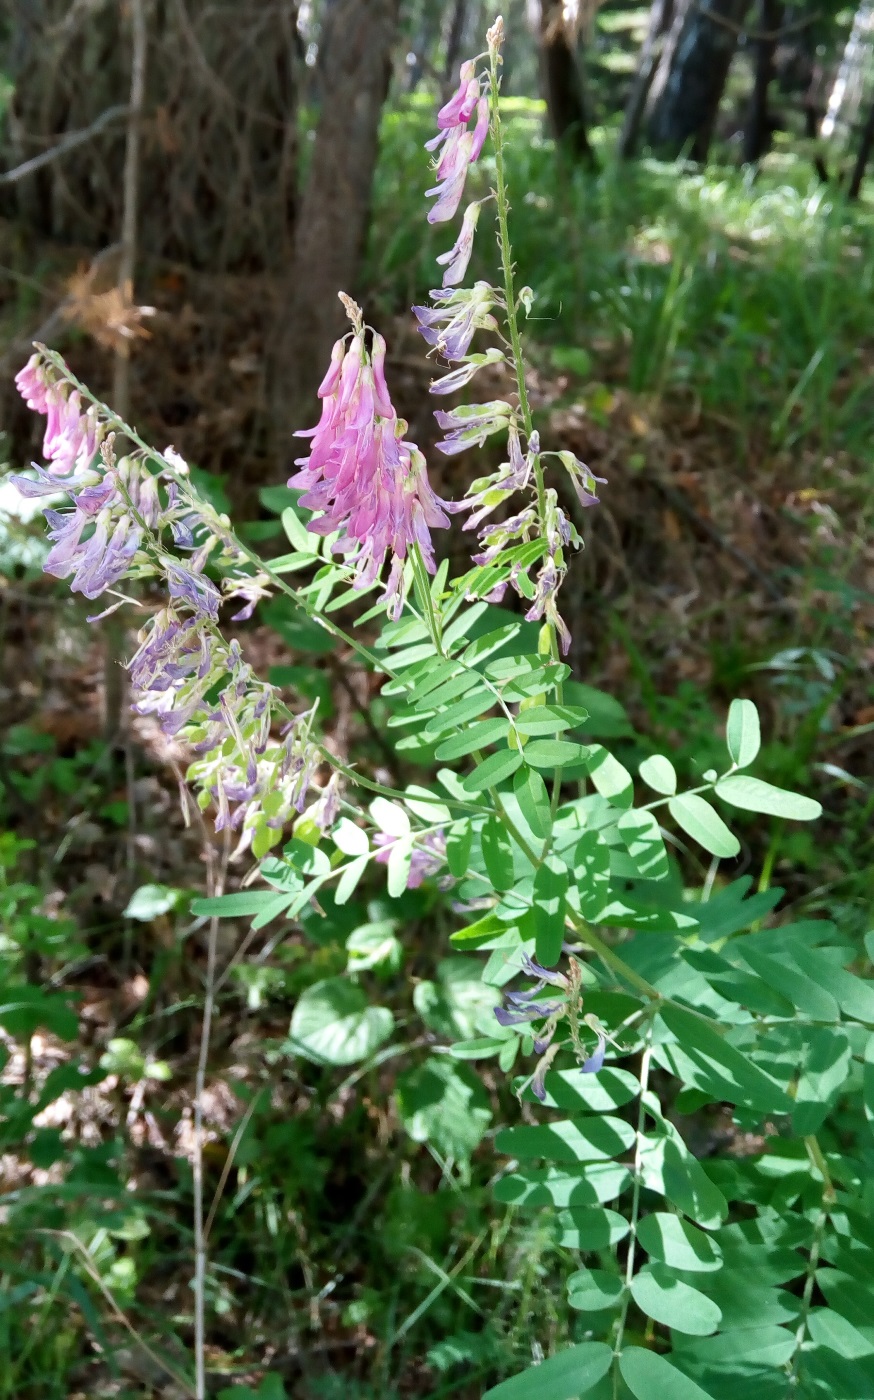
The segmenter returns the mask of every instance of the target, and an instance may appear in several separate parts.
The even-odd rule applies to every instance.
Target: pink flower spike
[[[474,236],[480,212],[482,201],[469,204],[464,215],[461,230],[453,248],[448,252],[438,256],[437,261],[440,266],[448,264],[443,275],[442,286],[447,287],[457,285],[463,281],[467,270],[472,252]]]

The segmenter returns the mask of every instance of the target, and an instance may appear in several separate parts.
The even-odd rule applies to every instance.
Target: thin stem
[[[629,1240],[625,1276],[625,1288],[620,1316],[618,1320],[614,1348],[614,1396],[618,1396],[618,1360],[621,1353],[625,1327],[631,1299],[630,1289],[634,1274],[636,1247],[636,1232],[639,1216],[642,1175],[642,1158],[646,1109],[645,1100],[647,1091],[651,1056],[652,1024],[650,1019],[646,1033],[646,1041],[641,1060],[639,1101],[633,1172],[633,1189]]]
[[[813,1292],[829,1210],[835,1199],[835,1190],[826,1160],[816,1137],[810,1135],[804,1138],[805,1147],[811,1164],[822,1176],[823,1186],[820,1209],[815,1223],[804,1283],[799,1321],[796,1331],[795,1348],[790,1368],[789,1385],[792,1391],[798,1384],[798,1367],[807,1330]]]
[[[132,66],[123,185],[123,203],[120,258],[117,285],[125,308],[131,305],[137,252],[140,134],[145,92],[147,37],[144,0],[132,0],[131,11],[132,33]],[[121,338],[116,349],[113,398],[120,416],[128,416],[130,397],[130,375],[129,342]]]
[[[207,1236],[204,1213],[204,1120],[203,1111],[212,1024],[215,1006],[219,918],[215,915],[210,921],[208,938],[203,1013],[195,1085],[194,1111],[193,1178],[194,1275],[193,1280],[194,1306],[195,1400],[206,1400],[206,1304]],[[209,892],[211,897],[221,896],[224,884],[224,867],[211,873]],[[226,840],[225,860],[229,852]]]

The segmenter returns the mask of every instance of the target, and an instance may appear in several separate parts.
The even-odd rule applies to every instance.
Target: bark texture
[[[636,71],[625,107],[622,127],[617,147],[617,154],[622,159],[630,159],[636,152],[643,118],[652,84],[655,77],[666,34],[670,31],[674,7],[673,0],[652,0],[647,31],[641,50]]]
[[[706,160],[724,87],[749,0],[685,0],[677,12],[652,84],[648,109],[647,134],[651,146],[662,155],[673,159],[685,151],[694,161]]]
[[[744,133],[743,148],[743,158],[746,163],[756,163],[770,149],[773,131],[769,110],[769,96],[771,84],[775,74],[775,58],[780,16],[780,0],[759,0],[757,8],[758,33],[755,42],[754,81]]]
[[[540,38],[543,81],[550,124],[557,142],[576,159],[591,167],[597,166],[596,156],[588,138],[588,118],[583,81],[572,40],[563,16],[563,0],[541,0]]]
[[[330,13],[320,47],[322,104],[307,181],[301,198],[287,288],[280,307],[281,322],[274,343],[271,395],[278,450],[290,457],[291,433],[317,420],[316,389],[328,365],[331,345],[347,324],[337,295],[341,290],[355,297],[368,226],[381,113],[389,89],[392,51],[398,20],[399,0],[338,0]]]

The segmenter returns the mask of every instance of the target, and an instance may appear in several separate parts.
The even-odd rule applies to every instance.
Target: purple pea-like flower
[[[457,285],[463,281],[467,270],[472,252],[475,231],[483,201],[477,201],[469,204],[463,217],[460,233],[453,248],[437,257],[437,263],[445,268],[442,281],[443,288]]]
[[[606,1049],[606,1038],[602,1031],[597,1033],[597,1045],[595,1051],[586,1059],[581,1068],[581,1073],[596,1073],[603,1067]]]
[[[493,288],[487,283],[479,281],[471,289],[437,290],[431,292],[432,300],[438,304],[433,307],[415,306],[411,309],[419,323],[419,330],[426,342],[449,362],[464,362],[476,329],[497,330],[497,323],[491,313],[495,295]]]
[[[446,854],[446,835],[440,830],[422,834],[413,848],[407,882],[407,889],[419,888],[424,880],[436,874],[445,866]],[[386,832],[377,832],[374,838],[374,844],[379,847],[376,857],[377,863],[388,864],[391,852],[398,838]]]
[[[474,61],[467,61],[461,65],[458,89],[437,114],[438,134],[426,143],[426,149],[432,152],[441,151],[435,167],[438,184],[427,191],[427,197],[438,196],[427,217],[430,223],[444,222],[453,217],[462,198],[468,167],[478,159],[488,132],[489,120],[488,99],[482,95]],[[468,128],[475,111],[477,119],[473,131]]]

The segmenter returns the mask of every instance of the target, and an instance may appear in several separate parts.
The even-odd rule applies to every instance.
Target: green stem
[[[799,1321],[796,1331],[795,1348],[790,1367],[790,1390],[798,1384],[798,1370],[807,1329],[814,1287],[829,1210],[835,1199],[835,1192],[828,1166],[817,1139],[813,1134],[804,1138],[805,1147],[812,1166],[820,1173],[823,1183],[821,1206],[815,1223],[804,1283]]]
[[[633,1173],[633,1190],[629,1240],[625,1276],[625,1288],[620,1316],[618,1320],[614,1348],[613,1379],[614,1398],[619,1396],[619,1374],[618,1363],[622,1348],[625,1327],[631,1299],[630,1289],[634,1274],[636,1247],[636,1232],[639,1215],[642,1178],[642,1157],[646,1109],[645,1105],[651,1056],[652,1024],[651,1020],[647,1026],[646,1041],[641,1062],[639,1102]]]

